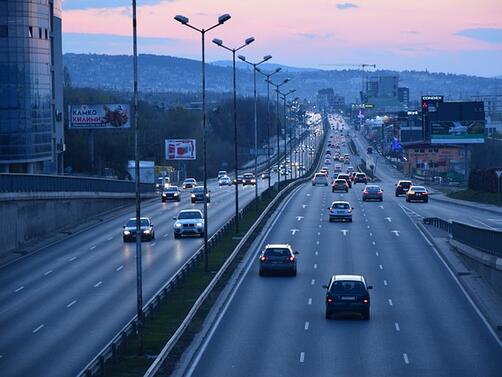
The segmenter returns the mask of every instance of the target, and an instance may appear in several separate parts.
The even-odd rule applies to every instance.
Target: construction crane
[[[348,67],[356,67],[361,68],[362,72],[362,81],[361,98],[363,93],[365,92],[365,80],[366,82],[365,69],[368,68],[372,68],[376,69],[376,64],[371,64],[364,63],[360,64],[322,64],[322,66],[327,66]],[[362,102],[362,97],[361,100]]]

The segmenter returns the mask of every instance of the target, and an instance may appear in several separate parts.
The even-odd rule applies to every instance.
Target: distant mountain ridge
[[[266,73],[271,72],[279,68],[284,72],[307,72],[318,71],[319,69],[314,68],[294,67],[285,65],[268,63],[260,64],[259,68],[264,70]],[[217,61],[214,61],[209,64],[211,64],[222,67],[232,67],[234,63],[230,60],[221,60]],[[247,63],[240,61],[236,61],[236,68],[244,70],[247,69],[252,69]]]
[[[410,100],[418,102],[420,95],[435,94],[444,94],[447,99],[470,98],[471,95],[502,94],[502,80],[494,78],[485,78],[473,76],[413,71],[398,72],[385,70],[380,70],[373,74],[400,74],[400,86],[410,87]],[[177,57],[141,54],[138,59],[139,71],[139,87],[142,92],[201,92],[201,61]],[[120,55],[76,54],[64,54],[64,63],[68,70],[73,86],[82,87],[101,88],[122,91],[132,91],[132,60],[130,56]],[[264,63],[264,70],[270,71],[279,66],[284,69],[274,76],[274,81],[279,82],[287,78],[291,81],[284,86],[284,90],[295,88],[299,97],[314,99],[319,89],[333,86],[336,93],[345,96],[348,103],[353,102],[359,96],[362,80],[362,71],[357,69],[351,70],[319,70],[308,68],[298,68]],[[228,66],[231,61],[217,61],[206,66],[206,83],[208,91],[223,93],[232,92],[232,69]],[[251,96],[253,91],[253,77],[251,69],[239,62],[237,77],[237,87],[239,96]],[[262,76],[257,82],[259,95],[266,95],[266,85]]]

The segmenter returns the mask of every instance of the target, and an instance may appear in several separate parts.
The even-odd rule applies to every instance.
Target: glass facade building
[[[0,172],[39,173],[62,173],[62,154],[64,144],[62,114],[63,109],[62,84],[61,15],[61,0],[0,0]]]

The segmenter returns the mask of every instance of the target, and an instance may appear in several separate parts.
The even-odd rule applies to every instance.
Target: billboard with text
[[[196,160],[196,139],[166,139],[165,142],[166,156],[166,160]]]
[[[91,105],[86,104],[82,105],[70,105],[69,127],[72,129],[119,129],[130,128],[130,107],[126,104],[97,104]]]

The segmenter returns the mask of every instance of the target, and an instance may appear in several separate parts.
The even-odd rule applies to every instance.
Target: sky
[[[490,77],[502,75],[502,0],[356,0],[348,2],[332,0],[138,0],[138,49],[140,53],[175,56],[201,60],[201,34],[175,21],[174,16],[179,14],[188,17],[191,24],[199,28],[208,28],[217,23],[218,16],[227,13],[231,15],[231,20],[206,33],[206,61],[231,60],[231,53],[211,43],[212,38],[222,39],[224,44],[232,48],[241,46],[246,38],[254,36],[256,41],[239,52],[252,61],[258,61],[265,55],[273,55],[271,62],[292,66],[326,69],[356,69],[359,64],[376,64],[377,69],[406,70],[427,70],[431,72],[457,73]],[[132,54],[131,0],[63,0],[63,52],[111,54]]]

